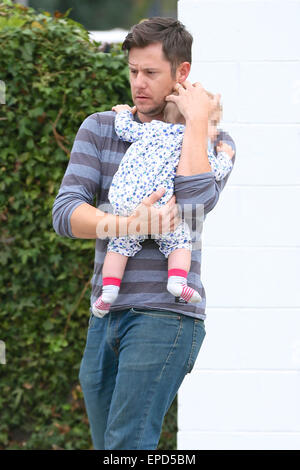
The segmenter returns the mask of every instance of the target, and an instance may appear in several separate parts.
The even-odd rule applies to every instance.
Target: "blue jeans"
[[[191,372],[205,335],[204,321],[169,311],[141,309],[130,309],[108,313],[104,318],[90,316],[86,345],[80,368],[79,378],[83,393],[90,426],[94,449],[114,449],[119,450],[130,449],[157,449],[164,417],[173,401],[186,374]]]

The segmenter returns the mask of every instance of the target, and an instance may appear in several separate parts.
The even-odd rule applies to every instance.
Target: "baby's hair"
[[[176,123],[184,123],[185,121],[183,116],[174,102],[168,101],[164,109],[163,118],[165,122]],[[223,109],[221,104],[222,103],[218,102],[217,106],[214,110],[214,113],[216,113],[218,117],[217,121],[218,123],[221,119]],[[205,91],[212,100],[215,96],[210,92],[206,90]],[[178,92],[174,92],[171,94],[175,95],[178,95]]]

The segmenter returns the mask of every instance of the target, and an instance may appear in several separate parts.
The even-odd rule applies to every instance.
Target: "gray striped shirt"
[[[168,267],[166,259],[150,235],[142,244],[143,248],[133,257],[129,257],[117,300],[111,306],[111,311],[133,308],[137,309],[144,308],[173,311],[182,314],[204,320],[206,300],[205,291],[201,281],[201,243],[199,243],[199,229],[208,212],[212,210],[217,203],[220,193],[227,181],[230,173],[222,181],[216,181],[213,172],[209,172],[190,176],[175,176],[174,188],[176,201],[183,210],[186,206],[189,210],[184,212],[185,219],[195,233],[191,267],[187,280],[189,285],[200,293],[202,301],[196,304],[181,303],[167,291]],[[74,209],[82,203],[92,204],[96,195],[96,205],[109,204],[108,193],[112,178],[117,170],[121,160],[130,144],[120,140],[114,130],[115,112],[108,111],[90,115],[84,120],[77,133],[72,149],[69,163],[53,206],[53,227],[58,235],[74,238],[71,229],[70,218]],[[94,270],[92,280],[91,305],[101,295],[102,277],[101,273],[108,239],[96,239]],[[235,145],[231,137],[227,133],[220,131],[217,140],[229,143],[235,151]],[[202,208],[203,217],[199,224],[199,208]],[[136,114],[134,119],[139,120]]]

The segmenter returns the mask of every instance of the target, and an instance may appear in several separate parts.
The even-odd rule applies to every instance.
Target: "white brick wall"
[[[209,91],[221,93],[224,110],[223,128],[229,132],[236,142],[237,152],[235,168],[216,208],[208,216],[204,225],[202,277],[207,296],[206,337],[192,373],[187,376],[178,394],[178,449],[300,449],[300,223],[299,219],[300,185],[300,1],[216,0],[178,0],[178,17],[194,36],[193,61],[190,81],[200,81]]]

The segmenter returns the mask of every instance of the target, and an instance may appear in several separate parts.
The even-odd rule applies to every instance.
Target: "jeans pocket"
[[[191,373],[193,369],[199,352],[206,334],[204,323],[202,320],[195,319],[194,321],[194,325],[192,343],[191,350],[188,362],[187,369],[187,373]]]

